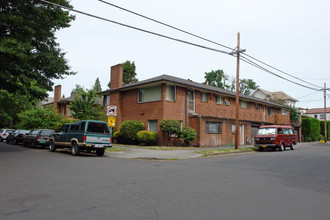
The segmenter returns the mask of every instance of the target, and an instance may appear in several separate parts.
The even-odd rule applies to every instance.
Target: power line
[[[303,78],[301,79],[314,80],[326,81],[330,81],[330,79],[323,79],[309,78]]]
[[[316,85],[301,79],[285,72],[268,64],[253,57],[247,54],[244,54],[247,56],[267,66],[280,72],[291,77],[301,81],[308,84],[312,85],[319,88],[323,88],[321,87]],[[244,56],[243,54],[242,56]]]
[[[56,3],[50,2],[46,0],[39,0],[42,2],[49,4],[71,11],[87,16],[112,23],[129,28],[150,34],[168,39],[179,42],[194,46],[213,51],[226,54],[235,56],[237,54],[233,53],[230,53],[226,51],[220,50],[189,42],[184,40],[178,39],[164,35],[154,32],[139,28],[108,19],[88,13],[64,6]],[[280,78],[295,84],[309,89],[316,90],[315,88],[312,88],[285,78],[261,66],[250,60],[245,57],[242,57],[241,60],[264,71],[269,73]],[[149,17],[148,19],[167,26],[191,35],[207,41],[227,48],[232,50],[232,48],[217,43],[201,37],[182,30],[150,18]],[[268,64],[266,64],[250,56],[252,58],[266,65]],[[273,67],[271,68],[273,68],[279,71],[281,70],[279,70]],[[99,1],[106,3],[108,3],[100,0]],[[141,16],[148,18],[142,15],[138,15]],[[311,84],[305,81],[303,81],[309,84]],[[129,10],[124,9],[128,12]],[[293,76],[292,76],[289,74],[291,77],[295,77]],[[137,14],[139,13],[135,13],[133,14]],[[272,67],[269,65],[267,66]],[[295,78],[298,79],[300,78]]]
[[[205,38],[187,31],[181,29],[165,23],[152,18],[146,16],[139,13],[135,12],[132,11],[119,6],[112,3],[107,2],[102,0],[98,0],[101,2],[106,4],[117,8],[130,13],[144,18],[157,23],[165,26],[176,30],[187,34],[198,38],[206,41],[217,45],[223,47],[227,49],[234,50],[234,49],[224,45],[211,40]]]
[[[299,83],[293,81],[285,78],[284,77],[277,74],[265,68],[245,57],[241,57],[240,60],[258,68],[273,75],[278,77],[282,79],[290,82],[297,85],[313,90],[318,91],[320,91],[320,89],[316,89]]]
[[[71,11],[87,16],[91,17],[108,22],[112,23],[129,28],[143,32],[150,34],[168,39],[186,44],[209,50],[221,53],[228,54],[229,56],[230,52],[225,51],[216,49],[193,43],[183,40],[174,38],[164,35],[136,27],[122,23],[108,19],[101,17],[88,13],[73,9],[62,5],[44,0],[39,0],[42,2],[49,4]]]
[[[308,96],[316,93],[320,91],[316,91],[314,92],[313,92],[309,94],[302,96],[298,98],[295,99],[299,100],[300,99]]]
[[[165,26],[179,31],[198,38],[217,45],[220,46],[227,48],[225,49],[231,49],[233,52],[235,49],[232,48],[216,42],[205,38],[187,31],[181,29],[165,23],[146,16],[141,14],[119,6],[112,3],[107,2],[103,0],[98,0],[101,2],[111,6],[130,13],[157,23]],[[301,79],[276,68],[270,65],[251,56],[252,55],[244,54],[247,56],[269,67],[286,75],[291,77],[308,84],[314,86],[318,88],[323,88],[309,82],[305,81]],[[284,77],[280,77],[280,78],[285,79]],[[240,55],[243,56],[244,58],[244,55]],[[288,80],[288,81],[292,82],[289,80]]]

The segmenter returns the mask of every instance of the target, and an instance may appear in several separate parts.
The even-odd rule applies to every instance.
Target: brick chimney
[[[119,88],[123,86],[123,64],[119,64],[111,67],[110,80],[111,78],[110,85],[110,89],[114,89]]]
[[[57,102],[61,100],[61,85],[57,85],[56,87],[55,85],[54,94],[54,106],[55,110],[58,110],[58,106]]]

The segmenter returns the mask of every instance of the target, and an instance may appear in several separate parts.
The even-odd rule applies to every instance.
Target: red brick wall
[[[208,93],[208,102],[200,102],[200,92],[196,91],[195,96],[195,114],[198,116],[189,116],[186,123],[186,88],[176,87],[176,101],[166,101],[166,84],[161,84],[162,90],[161,101],[150,102],[146,103],[138,103],[138,89],[113,93],[111,95],[111,105],[117,105],[118,109],[118,114],[116,118],[116,126],[115,130],[118,131],[121,123],[126,120],[140,120],[144,123],[146,131],[148,128],[148,120],[158,120],[158,145],[167,145],[167,136],[159,130],[159,125],[162,119],[175,119],[183,122],[183,126],[188,125],[196,130],[198,135],[197,139],[190,144],[204,147],[209,146],[228,145],[235,142],[235,134],[232,133],[232,124],[235,123],[235,98],[229,98],[230,106],[224,105],[216,104],[216,95]],[[265,113],[263,105],[259,105],[259,110],[255,110],[255,104],[251,102],[250,109],[240,108],[240,124],[244,124],[244,138],[242,138],[245,145],[247,138],[251,141],[251,122],[260,124],[280,122],[282,124],[290,124],[289,116],[283,116],[280,110],[277,119],[273,110],[273,116],[268,116],[267,111]],[[206,121],[215,121],[222,122],[222,134],[207,134],[205,130],[206,128]]]

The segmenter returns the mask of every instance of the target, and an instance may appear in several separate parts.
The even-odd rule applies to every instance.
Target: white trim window
[[[225,104],[225,97],[218,95],[216,95],[216,104]]]
[[[166,100],[169,101],[176,101],[176,86],[167,85],[166,88]]]
[[[268,116],[272,116],[273,109],[272,108],[272,107],[267,107],[267,110]]]
[[[207,93],[200,92],[200,101],[203,102],[207,102],[208,101],[208,97]]]
[[[240,101],[240,106],[241,108],[250,109],[250,102],[242,101]]]
[[[141,89],[138,90],[138,103],[142,103],[156,101],[160,101],[161,99],[161,87],[159,86],[155,86],[153,87],[149,87]]]
[[[206,125],[206,133],[222,133],[222,123],[220,122],[208,122],[207,120]]]
[[[283,115],[287,116],[288,114],[288,110],[284,109],[282,109],[282,115]]]
[[[190,113],[194,114],[195,112],[195,92],[193,91],[189,91],[188,96],[189,109],[188,107],[189,111],[189,113]]]
[[[148,131],[154,131],[152,132],[158,133],[158,121],[156,120],[148,120]]]

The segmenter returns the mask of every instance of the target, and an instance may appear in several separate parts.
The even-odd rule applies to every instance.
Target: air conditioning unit
[[[230,105],[230,102],[229,101],[225,101],[225,105]]]

